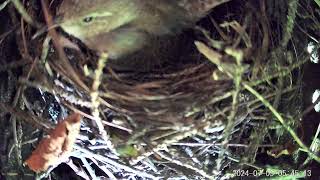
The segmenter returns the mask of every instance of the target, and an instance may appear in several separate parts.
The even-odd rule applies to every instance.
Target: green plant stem
[[[285,123],[285,121],[278,111],[263,97],[254,89],[246,83],[242,83],[242,84],[245,88],[246,89],[254,95],[270,110],[274,115],[277,119],[282,125],[290,134],[301,148],[306,152],[307,152],[310,157],[320,163],[320,158],[311,151],[301,140],[290,126]]]
[[[37,27],[39,27],[39,23],[38,25],[37,23],[33,21],[32,17],[30,16],[29,15],[25,9],[24,7],[19,0],[11,0],[11,1],[14,5],[17,10],[21,15],[24,20],[28,23]]]

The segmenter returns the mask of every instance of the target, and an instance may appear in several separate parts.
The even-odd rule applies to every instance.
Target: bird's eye
[[[89,16],[90,17],[85,17],[83,20],[83,22],[88,23],[92,21],[93,19],[93,17]]]

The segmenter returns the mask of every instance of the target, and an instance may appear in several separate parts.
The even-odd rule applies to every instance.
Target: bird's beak
[[[55,24],[53,25],[49,27],[48,27],[45,25],[38,30],[32,37],[32,39],[34,39],[45,33],[49,30],[53,28],[55,28],[59,26],[59,24]]]
[[[59,15],[55,17],[53,21],[55,25],[61,24],[62,22],[62,17],[63,16]]]

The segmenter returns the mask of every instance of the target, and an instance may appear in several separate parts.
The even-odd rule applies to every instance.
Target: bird
[[[231,0],[89,0],[64,0],[57,11],[56,23],[68,34],[78,39],[85,44],[88,48],[101,53],[108,53],[109,59],[122,59],[139,51],[152,44],[163,44],[167,37],[174,36],[191,27],[198,21],[209,13],[213,8]],[[163,47],[156,46],[158,49]],[[171,46],[170,44],[165,46]]]

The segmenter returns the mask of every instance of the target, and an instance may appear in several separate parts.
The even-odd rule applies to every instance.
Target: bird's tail
[[[199,18],[203,17],[209,13],[210,11],[210,10],[219,5],[227,2],[232,0],[178,0],[178,5],[184,9],[188,12],[195,18]]]

